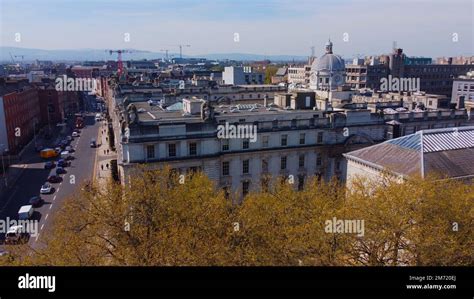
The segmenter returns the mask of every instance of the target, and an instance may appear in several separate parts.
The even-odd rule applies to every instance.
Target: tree
[[[473,265],[474,184],[444,179],[438,175],[425,178],[412,177],[401,182],[384,175],[379,183],[362,178],[356,179],[348,189],[336,180],[326,182],[309,178],[303,190],[299,191],[287,180],[279,180],[269,189],[248,194],[242,203],[234,204],[202,173],[178,174],[168,168],[153,170],[137,167],[129,184],[122,186],[111,180],[104,186],[89,188],[67,201],[54,218],[53,230],[41,239],[45,243],[33,252],[24,246],[8,245],[9,256],[0,258],[0,264],[19,265],[149,265],[256,265],[368,265]],[[345,225],[334,230],[338,221],[361,221],[357,231],[347,229]]]
[[[277,73],[278,69],[278,67],[276,66],[268,65],[265,70],[265,76],[264,83],[267,84],[271,84],[272,82],[272,76],[273,76]]]
[[[349,219],[358,219],[365,220],[365,235],[361,238],[351,235],[347,235],[351,240],[346,263],[353,265],[465,265],[473,263],[472,249],[474,244],[472,239],[474,186],[462,182],[451,180],[444,180],[439,176],[430,176],[426,178],[412,177],[401,183],[396,180],[383,177],[384,184],[377,184],[366,179],[355,180],[345,202],[345,216]],[[458,231],[453,231],[454,223],[458,225]]]
[[[239,208],[238,217],[242,227],[239,239],[239,250],[240,255],[237,264],[241,263],[245,265],[332,265],[339,264],[336,257],[339,247],[334,246],[338,239],[333,235],[327,234],[324,229],[325,220],[329,219],[336,215],[342,203],[343,191],[335,180],[325,184],[314,179],[309,182],[304,190],[300,192],[288,183],[278,184],[274,190],[270,192],[253,193],[247,197]]]

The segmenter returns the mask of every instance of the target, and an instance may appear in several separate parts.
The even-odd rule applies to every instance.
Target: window
[[[318,132],[317,135],[317,143],[323,143],[323,132]]]
[[[303,190],[304,186],[304,183],[305,179],[304,175],[299,175],[298,178],[298,189],[299,191]]]
[[[242,148],[244,149],[248,149],[249,147],[249,141],[248,139],[244,139],[242,144]]]
[[[229,139],[222,139],[222,151],[228,151],[229,149]]]
[[[229,161],[226,161],[222,162],[222,175],[224,176],[228,176],[230,172],[230,165]]]
[[[316,164],[317,166],[321,166],[322,164],[322,159],[321,154],[318,153],[317,156],[316,160]]]
[[[168,156],[171,157],[175,157],[176,155],[176,144],[168,144]]]
[[[247,159],[248,160],[244,160],[242,163],[242,173],[244,174],[248,174],[249,172],[249,160]]]
[[[242,194],[244,197],[248,194],[249,190],[249,181],[243,181],[242,184]]]
[[[299,143],[300,145],[304,145],[305,143],[305,133],[300,133]]]
[[[189,154],[190,156],[194,156],[197,155],[197,144],[194,142],[193,142],[189,144]]]
[[[262,172],[268,172],[268,161],[264,159],[262,161]]]
[[[288,135],[285,134],[281,135],[281,146],[287,146],[287,136]]]
[[[148,145],[146,149],[147,149],[147,158],[149,159],[151,159],[155,158],[155,149],[154,145]]]
[[[303,154],[301,155],[299,155],[299,167],[304,167],[305,163],[305,155]]]
[[[285,170],[287,166],[287,158],[288,157],[284,156],[282,157],[281,158],[281,163],[280,168],[281,170]]]
[[[262,147],[268,147],[269,143],[269,136],[262,136],[263,140],[262,138]]]

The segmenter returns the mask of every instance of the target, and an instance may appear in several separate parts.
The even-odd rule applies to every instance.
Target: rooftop
[[[474,175],[474,126],[468,127],[448,128],[419,131],[413,134],[390,140],[376,145],[351,152],[343,155],[347,158],[361,163],[389,170],[402,175],[410,175],[419,174],[424,177],[429,173],[433,172],[446,175],[452,178],[470,177]]]

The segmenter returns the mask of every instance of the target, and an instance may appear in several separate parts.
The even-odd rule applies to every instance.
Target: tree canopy
[[[67,200],[55,217],[51,232],[42,237],[44,244],[33,253],[27,246],[8,245],[9,256],[0,260],[1,264],[26,265],[166,265],[172,266],[205,265],[298,265],[302,266],[343,265],[473,265],[474,184],[432,177],[426,178],[411,178],[403,182],[388,180],[378,185],[363,179],[355,180],[349,189],[335,180],[328,182],[310,178],[301,192],[290,183],[278,183],[268,190],[251,192],[239,205],[234,203],[201,172],[180,177],[168,168],[153,171],[137,168],[137,172],[128,186],[121,186],[111,181],[105,186],[84,191]],[[364,230],[348,232],[347,225],[358,220]]]

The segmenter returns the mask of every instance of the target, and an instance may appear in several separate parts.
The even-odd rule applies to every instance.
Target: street
[[[90,143],[91,139],[97,139],[99,126],[94,119],[95,112],[88,112],[85,117],[85,127],[81,129],[80,134],[71,141],[70,145],[74,150],[72,154],[74,158],[68,167],[65,167],[66,173],[60,175],[62,179],[59,183],[52,183],[53,189],[50,194],[41,194],[41,198],[44,200],[43,204],[35,209],[32,220],[38,220],[39,234],[35,237],[29,238],[29,245],[33,248],[39,246],[42,235],[47,234],[55,214],[66,200],[79,191],[82,183],[87,180],[92,180],[94,165],[95,164],[97,148],[91,148]],[[49,175],[55,174],[56,168],[50,169],[44,169],[45,160],[40,157],[38,153],[28,153],[31,155],[29,159],[25,158],[22,166],[24,169],[14,186],[11,189],[0,201],[0,219],[4,220],[8,217],[11,219],[18,219],[18,210],[23,205],[28,205],[31,197],[40,195],[40,188],[46,181]],[[88,98],[86,105],[86,109],[91,109],[90,102],[92,100]],[[0,240],[4,240],[4,232],[0,235]],[[71,134],[72,130],[68,128],[67,136]],[[52,140],[64,138],[55,136]],[[59,157],[50,160],[57,162]]]

